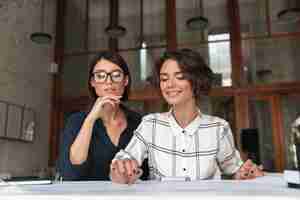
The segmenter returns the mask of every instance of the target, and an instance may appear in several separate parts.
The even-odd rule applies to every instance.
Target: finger
[[[100,100],[105,100],[109,99],[116,102],[120,102],[120,99],[123,97],[121,96],[105,96],[100,98],[102,99]]]
[[[135,174],[134,171],[136,167],[137,166],[133,166],[135,165],[133,161],[134,160],[125,160],[125,166],[126,172],[128,177],[131,177]]]
[[[248,171],[244,171],[240,173],[240,179],[245,180],[245,179],[249,179],[249,172]]]
[[[111,104],[111,106],[114,106],[114,102],[113,101],[106,98],[104,98],[98,97],[95,103],[94,104],[93,109],[96,110],[101,110],[104,106],[106,104]]]
[[[126,180],[128,179],[127,176],[126,172],[124,167],[123,160],[117,160],[116,163],[115,167],[116,175],[117,177],[122,179],[123,181],[124,179],[124,183],[125,183],[129,182]]]
[[[118,104],[114,101],[110,99],[102,99],[99,103],[100,106],[101,104],[101,107],[105,107],[106,105],[110,105],[111,107],[115,107],[116,104]]]
[[[242,167],[246,169],[250,169],[254,164],[251,159],[250,159],[246,160],[246,161],[243,165]]]
[[[121,183],[125,184],[128,183],[128,179],[125,175],[120,173],[118,169],[118,165],[117,162],[113,162],[111,165],[111,177],[113,182]]]
[[[112,162],[112,164],[110,166],[110,171],[112,178],[114,178],[118,176],[119,174],[117,169],[117,165],[116,162]]]
[[[249,175],[247,178],[247,179],[251,179],[257,177],[264,176],[264,172],[261,170],[260,169],[256,164],[253,164],[249,170],[248,169]]]
[[[256,166],[256,165],[249,171],[254,175],[252,176],[257,177],[264,176],[264,173],[261,168],[263,167],[261,166]]]
[[[129,176],[128,179],[128,184],[132,184],[136,182],[136,180],[138,180],[142,174],[143,172],[143,170],[139,168],[138,162],[135,160],[131,160],[132,174],[133,172],[132,176]]]
[[[117,167],[118,163],[117,165],[118,160],[113,160],[111,163],[110,167],[111,171],[116,171],[116,170],[118,166]]]
[[[143,170],[140,168],[138,168],[134,171],[136,172],[132,175],[134,176],[128,177],[128,184],[132,184],[136,182],[142,175],[143,174]]]
[[[103,105],[108,104],[112,105],[114,108],[115,106],[120,104],[120,102],[112,99],[104,99],[106,100],[102,100],[101,104]]]
[[[259,165],[258,168],[258,169],[262,171],[264,169],[263,165]]]
[[[243,180],[248,178],[249,174],[248,170],[243,166],[242,165],[238,171],[237,171],[235,175],[235,179],[239,179]]]
[[[120,102],[120,100],[112,98],[108,96],[104,96],[106,97],[98,97],[94,105],[98,106],[99,105],[100,107],[104,107],[105,104],[111,104],[111,106],[114,106],[119,104]]]

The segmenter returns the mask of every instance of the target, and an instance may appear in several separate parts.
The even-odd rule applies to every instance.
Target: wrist
[[[85,122],[90,123],[96,123],[94,122],[98,119],[96,118],[93,116],[92,117],[90,114],[86,117]]]

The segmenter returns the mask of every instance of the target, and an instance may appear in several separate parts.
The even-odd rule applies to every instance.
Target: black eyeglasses
[[[124,77],[125,77],[124,73],[120,70],[113,70],[115,71],[107,72],[103,71],[99,71],[93,72],[94,81],[97,83],[103,83],[107,81],[108,76],[110,77],[111,81],[115,83],[119,83],[119,82],[123,81]]]

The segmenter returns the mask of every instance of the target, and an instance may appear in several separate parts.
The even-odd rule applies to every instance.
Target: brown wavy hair
[[[156,65],[155,76],[155,83],[156,87],[159,87],[159,82],[160,82],[159,78],[160,72],[162,66],[166,60],[171,59],[177,62],[181,70],[186,78],[191,84],[192,89],[196,100],[198,102],[200,101],[200,97],[204,95],[208,95],[209,92],[212,86],[213,78],[213,72],[208,66],[205,61],[200,54],[196,51],[189,49],[181,49],[177,50],[171,51],[166,51],[160,59]]]

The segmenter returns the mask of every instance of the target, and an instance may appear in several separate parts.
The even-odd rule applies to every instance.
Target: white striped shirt
[[[171,111],[164,113],[156,113],[145,116],[139,126],[136,130],[133,137],[127,147],[116,154],[115,159],[136,159],[140,165],[144,159],[148,158],[150,170],[150,179],[160,179],[160,177],[166,177],[170,176],[179,177],[188,177],[192,180],[207,179],[213,178],[219,169],[225,174],[234,174],[240,168],[243,163],[238,152],[235,147],[231,130],[228,123],[224,120],[220,118],[202,114],[199,110],[199,115],[185,128],[180,127]]]

